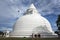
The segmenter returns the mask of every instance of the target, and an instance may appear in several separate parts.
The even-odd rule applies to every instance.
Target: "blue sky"
[[[33,3],[41,15],[48,19],[51,24],[54,31],[57,30],[56,24],[57,16],[58,15],[60,14],[60,0],[0,0],[0,30],[7,30],[5,29],[9,30],[13,30],[12,29],[14,25],[14,24],[18,18],[22,16],[24,12],[28,9],[29,6]],[[20,12],[18,14],[18,9]]]

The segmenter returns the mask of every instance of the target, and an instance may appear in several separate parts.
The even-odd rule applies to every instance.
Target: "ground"
[[[36,39],[28,38],[1,38],[0,36],[0,40],[60,40],[60,38],[40,38]]]

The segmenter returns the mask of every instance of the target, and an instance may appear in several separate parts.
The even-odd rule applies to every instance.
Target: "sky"
[[[52,28],[54,31],[57,30],[56,22],[57,18],[57,17],[60,13],[60,0],[0,0],[0,30],[8,30],[12,31],[14,24],[19,17],[23,16],[23,15],[31,4],[33,3],[40,14],[46,18],[47,19],[48,19],[52,26]],[[19,9],[19,13],[18,11]]]

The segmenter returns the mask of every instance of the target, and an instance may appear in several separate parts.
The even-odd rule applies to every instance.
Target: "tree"
[[[56,22],[58,29],[59,31],[60,29],[60,16],[59,14]]]
[[[1,34],[3,38],[4,34],[1,30],[0,32],[0,36]]]
[[[55,31],[56,35],[57,33],[60,38],[60,16],[59,14],[56,22],[58,29],[59,30]]]

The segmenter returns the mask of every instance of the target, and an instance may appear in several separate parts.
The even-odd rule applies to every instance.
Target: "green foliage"
[[[60,16],[59,14],[56,22],[58,29],[59,31],[60,29]]]

